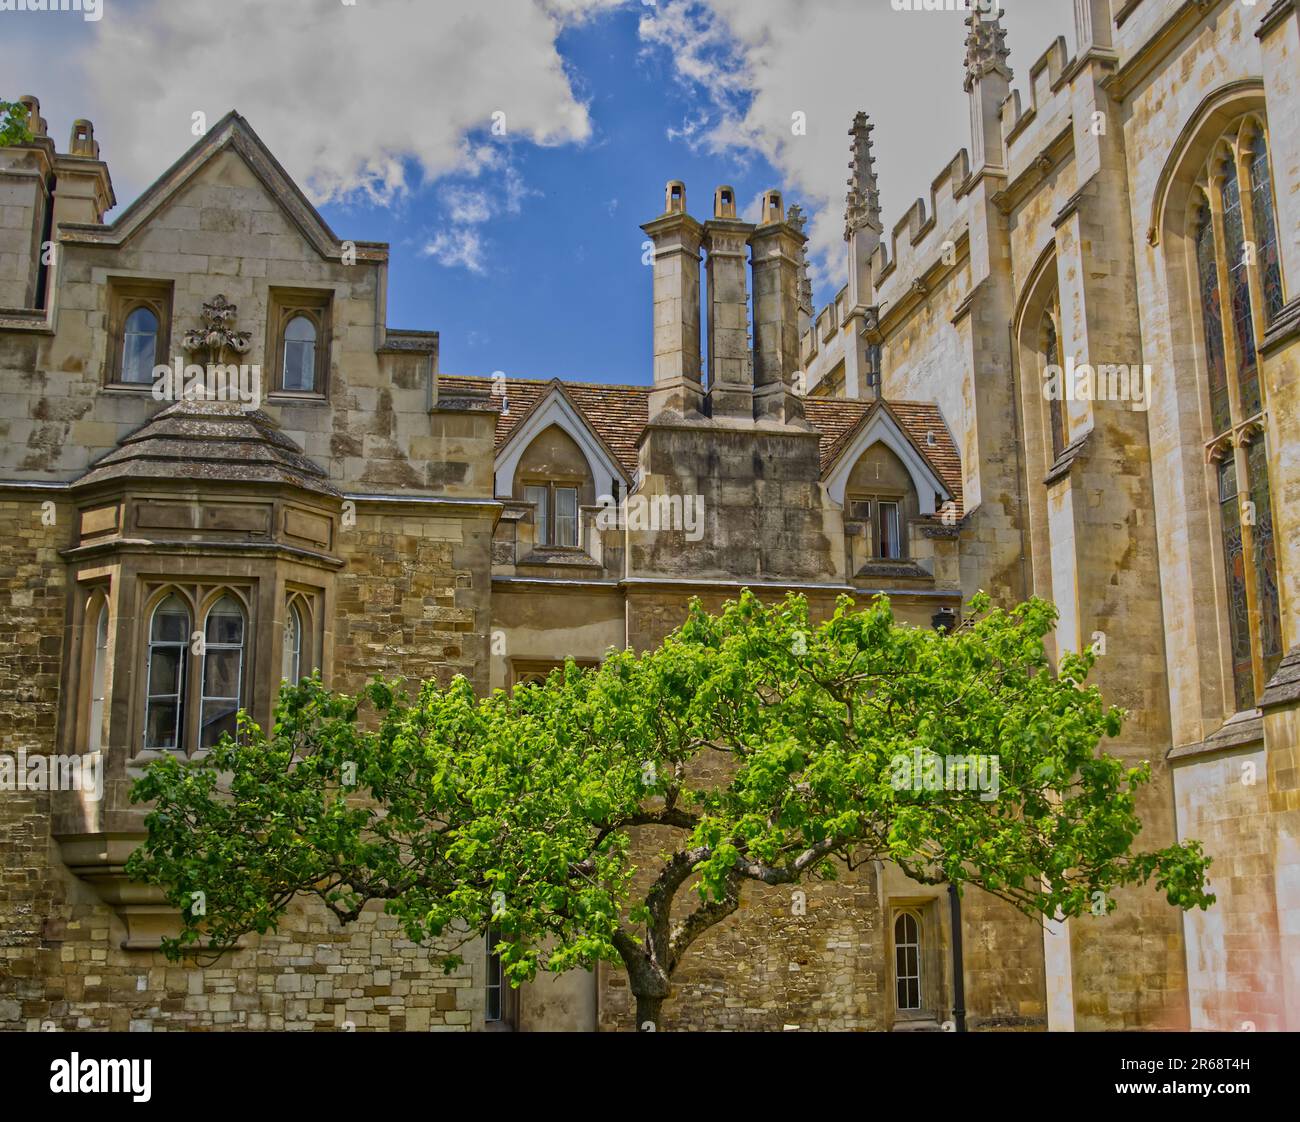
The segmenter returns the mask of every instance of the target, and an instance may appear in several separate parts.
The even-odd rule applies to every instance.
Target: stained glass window
[[[1208,200],[1203,203],[1196,238],[1196,249],[1199,278],[1199,287],[1211,405],[1212,422],[1215,434],[1225,432],[1231,425],[1228,382],[1222,326],[1222,313],[1212,216]]]
[[[1257,416],[1264,407],[1257,342],[1264,327],[1284,304],[1267,144],[1261,121],[1244,117],[1217,143],[1215,155],[1205,169],[1191,213],[1191,235],[1203,335],[1212,432],[1208,439],[1214,454],[1225,576],[1225,597],[1234,702],[1239,710],[1254,708],[1260,688],[1276,671],[1284,651],[1266,442]]]
[[[1228,608],[1233,680],[1238,710],[1253,708],[1254,690],[1248,604],[1235,460],[1230,455],[1218,465],[1219,497],[1223,537],[1225,572],[1228,589]]]
[[[1249,256],[1246,249],[1240,190],[1233,166],[1229,163],[1225,167],[1221,190],[1231,319],[1237,350],[1239,391],[1244,412],[1249,415],[1259,412],[1260,406],[1254,333],[1249,286]]]
[[[1258,433],[1247,449],[1251,507],[1250,512],[1253,518],[1252,537],[1261,652],[1266,680],[1277,670],[1283,651],[1280,616],[1280,600],[1277,582],[1276,546],[1272,519],[1265,439],[1264,434]]]
[[[1261,132],[1255,137],[1250,156],[1250,169],[1253,213],[1261,284],[1266,322],[1271,321],[1281,309],[1284,303],[1281,280],[1280,264],[1266,139]]]

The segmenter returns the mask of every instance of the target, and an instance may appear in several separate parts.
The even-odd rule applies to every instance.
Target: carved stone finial
[[[799,271],[799,302],[801,309],[811,316],[814,310],[813,295],[807,246],[806,242],[801,248],[801,259]],[[801,234],[806,234],[807,218],[799,204],[792,204],[787,211],[787,222]]]
[[[234,331],[233,327],[237,314],[237,306],[229,302],[223,294],[218,294],[215,298],[203,304],[201,310],[202,328],[186,332],[183,344],[186,351],[192,353],[206,350],[208,362],[222,362],[226,348],[238,354],[246,353],[250,347],[251,333],[246,331]]]
[[[1007,63],[1010,53],[1006,45],[1006,32],[1001,22],[1005,12],[1000,8],[986,14],[979,5],[973,7],[965,21],[968,31],[965,43],[965,90],[970,93],[975,83],[997,71],[1009,82],[1013,74]]]
[[[882,229],[878,185],[872,152],[871,134],[874,127],[865,112],[858,111],[848,135],[852,138],[851,151],[849,189],[846,199],[846,242],[854,232],[871,226],[878,231]]]

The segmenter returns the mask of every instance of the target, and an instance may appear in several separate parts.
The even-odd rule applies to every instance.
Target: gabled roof
[[[505,383],[508,411],[497,415],[495,446],[499,452],[513,433],[555,388],[559,388],[631,479],[638,468],[638,444],[649,418],[649,387],[554,380],[511,379]],[[960,456],[939,407],[931,403],[891,401],[887,403],[827,398],[804,398],[807,420],[820,434],[821,466],[824,479],[876,407],[885,407],[928,467],[950,492],[960,512],[962,480]],[[439,374],[439,385],[452,393],[461,390],[490,393],[494,382],[487,377]]]
[[[498,450],[504,446],[510,435],[557,386],[565,396],[608,450],[630,480],[638,469],[638,442],[649,418],[649,387],[613,385],[552,380],[509,379],[506,385],[507,412],[499,413],[496,424],[495,446]],[[439,374],[439,386],[452,391],[459,388],[490,392],[493,384],[490,378]]]
[[[217,122],[122,213],[111,224],[60,224],[65,240],[75,244],[120,245],[148,223],[149,219],[172,201],[212,159],[228,149],[237,152],[285,214],[322,257],[341,261],[345,249],[336,235],[242,115],[232,110]],[[354,242],[357,261],[382,262],[387,260],[387,243]]]
[[[827,478],[876,413],[882,411],[888,413],[911,446],[951,495],[959,518],[964,512],[962,494],[962,473],[960,455],[939,407],[935,403],[885,400],[868,402],[842,401],[825,398],[808,398],[805,403],[810,422],[826,434],[835,433],[829,442],[823,441],[822,468],[823,478]]]

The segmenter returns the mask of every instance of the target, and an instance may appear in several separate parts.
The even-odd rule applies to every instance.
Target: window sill
[[[1092,429],[1068,444],[1050,468],[1043,480],[1044,486],[1049,486],[1065,478],[1070,474],[1073,464],[1087,446]]]
[[[522,558],[517,561],[517,565],[527,565],[588,568],[599,567],[599,563],[582,549],[569,547],[542,546],[533,548]]]
[[[934,583],[934,576],[915,562],[906,558],[892,559],[877,558],[866,561],[855,575],[854,579],[873,578],[890,578],[904,580],[917,580]]]
[[[1300,701],[1300,646],[1296,646],[1282,658],[1277,670],[1267,684],[1259,702],[1261,709],[1267,709]]]
[[[909,1015],[900,1013],[895,1015],[895,1020],[891,1028],[891,1032],[942,1032],[943,1028],[933,1014]]]
[[[326,394],[310,393],[297,393],[289,391],[278,390],[270,393],[264,398],[264,404],[278,406],[301,405],[328,405],[328,398]]]
[[[1263,742],[1263,717],[1259,709],[1241,711],[1232,716],[1216,731],[1201,742],[1173,748],[1165,755],[1168,760],[1177,761],[1255,746]]]

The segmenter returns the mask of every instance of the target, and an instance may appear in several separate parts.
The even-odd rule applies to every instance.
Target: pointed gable
[[[962,513],[961,474],[959,455],[940,410],[932,403],[877,401],[865,405],[855,422],[844,427],[823,454],[823,480],[832,499],[842,505],[849,475],[864,452],[878,442],[883,442],[897,455],[909,472],[916,489],[922,515],[935,515],[935,499],[954,502],[958,518]]]
[[[346,247],[244,118],[233,110],[221,119],[112,222],[106,225],[62,224],[61,237],[70,244],[120,247],[146,228],[157,214],[177,203],[202,174],[228,154],[237,157],[290,224],[323,259],[342,261]],[[381,263],[387,260],[387,247],[384,243],[352,242],[358,262]]]

